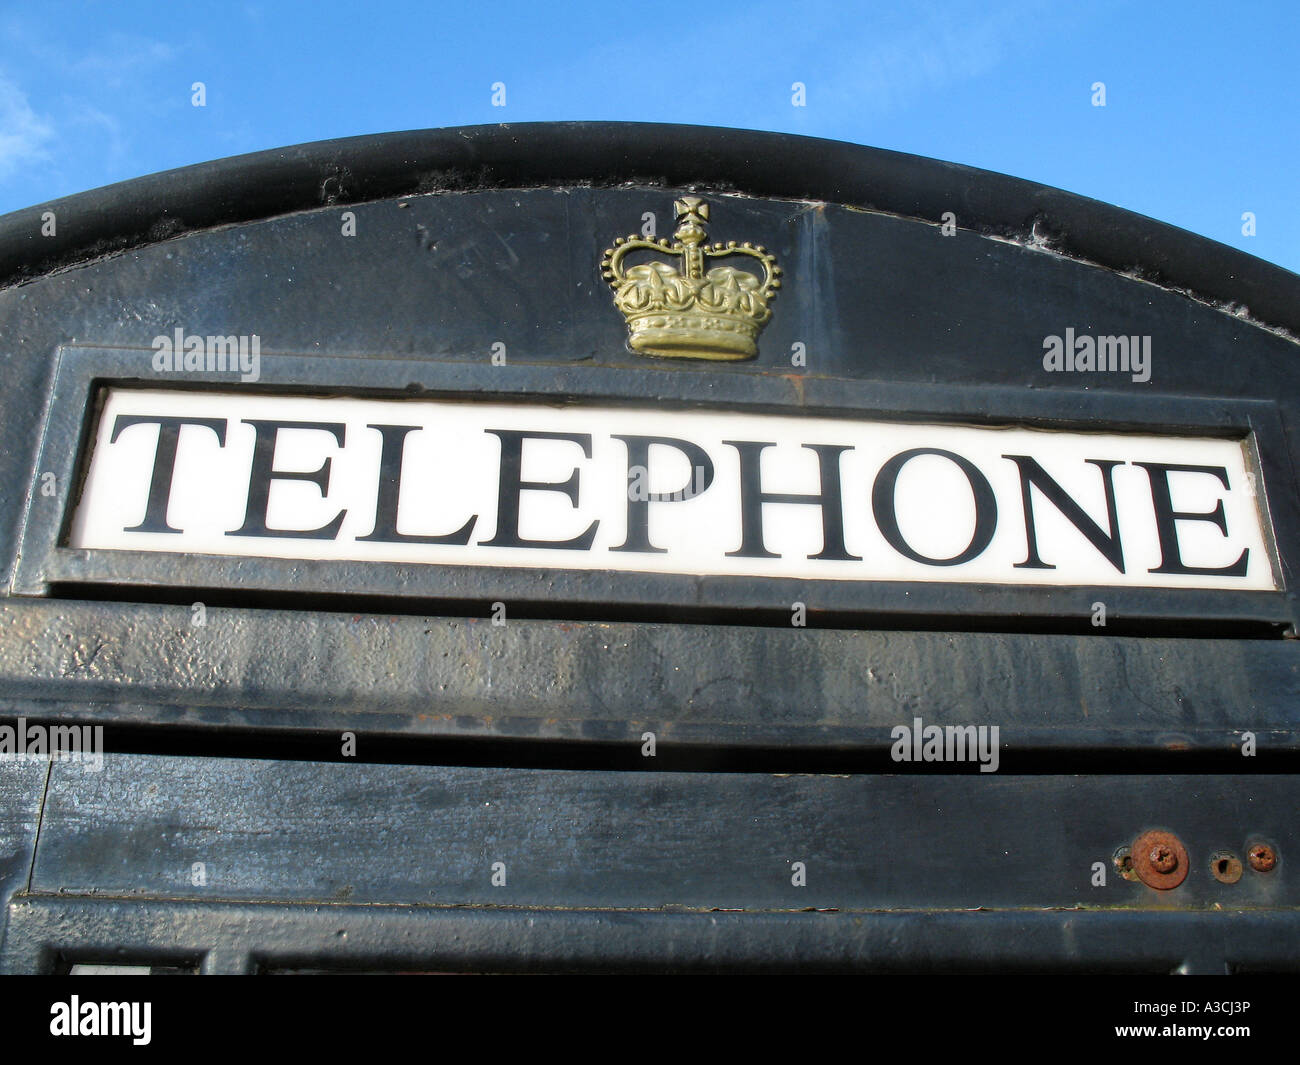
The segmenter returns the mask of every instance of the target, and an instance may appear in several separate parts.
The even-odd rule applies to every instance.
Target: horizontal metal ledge
[[[983,632],[1076,633],[1092,631],[1097,602],[1106,604],[1108,629],[1123,635],[1281,638],[1293,632],[1294,596],[1281,592],[1085,586],[1059,587],[888,581],[842,581],[763,577],[560,570],[346,561],[318,561],[58,549],[47,558],[42,578],[58,598],[116,601],[256,607],[275,601],[302,611],[349,611],[376,613],[487,615],[501,602],[514,617],[566,620],[678,620],[699,625],[722,623],[788,627],[794,604],[803,604],[803,618],[814,628],[879,628]]]
[[[1300,912],[1290,910],[1243,913],[1112,913],[1089,911],[1027,911],[859,913],[652,913],[613,910],[463,909],[336,905],[304,906],[28,896],[15,898],[7,911],[9,931],[0,954],[0,973],[50,973],[77,961],[122,964],[192,964],[203,973],[380,970],[563,972],[568,971],[848,971],[890,973],[1009,972],[1211,973],[1297,972]]]
[[[204,626],[196,627],[190,606],[0,599],[0,715],[103,723],[114,748],[114,728],[194,729],[229,734],[270,730],[335,739],[345,729],[373,741],[473,739],[623,744],[633,765],[645,731],[654,731],[668,758],[674,743],[706,749],[761,747],[888,750],[891,729],[920,717],[928,724],[998,724],[1009,756],[1020,750],[1223,752],[1247,768],[1235,752],[1244,731],[1254,732],[1262,757],[1300,747],[1300,644],[1288,641],[836,630],[628,622],[555,622],[515,619],[500,627],[485,619],[207,608]]]
[[[1300,806],[1300,775],[1150,777],[955,775],[806,775],[586,771],[325,763],[109,754],[100,769],[60,761],[51,767],[28,890],[39,893],[224,901],[353,902],[429,905],[708,910],[1067,908],[1122,910],[1263,910],[1300,907],[1300,889],[1289,868],[1300,848],[1293,812]],[[1117,851],[1151,828],[1173,832],[1187,849],[1186,879],[1168,891],[1124,879],[1112,862]],[[1243,861],[1256,843],[1272,847],[1277,865],[1223,884],[1212,873],[1212,858],[1225,850]]]

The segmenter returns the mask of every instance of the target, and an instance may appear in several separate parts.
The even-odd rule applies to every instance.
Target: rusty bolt
[[[1249,849],[1248,858],[1251,868],[1259,872],[1269,872],[1276,866],[1276,855],[1272,848],[1265,844],[1256,844]]]
[[[1162,874],[1172,873],[1178,866],[1178,858],[1173,848],[1165,844],[1160,844],[1153,848],[1150,854],[1150,862],[1155,871]]]
[[[1171,833],[1154,829],[1145,833],[1134,842],[1131,849],[1133,869],[1140,881],[1149,887],[1162,890],[1168,890],[1178,887],[1186,878],[1188,870],[1187,853],[1181,841]]]

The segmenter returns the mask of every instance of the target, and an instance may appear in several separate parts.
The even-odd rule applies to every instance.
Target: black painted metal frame
[[[95,258],[192,232],[322,206],[345,205],[420,193],[490,188],[636,184],[713,188],[763,197],[817,200],[869,209],[941,225],[951,211],[964,229],[1016,239],[1032,239],[1065,255],[1220,304],[1249,307],[1256,320],[1300,336],[1300,307],[1295,300],[1296,274],[1231,247],[1099,201],[1010,176],[928,158],[838,141],[750,130],[628,122],[539,122],[397,132],[296,145],[162,172],[0,216],[0,288]],[[48,238],[40,236],[39,218],[46,210],[77,221]]]
[[[627,617],[642,611],[708,611],[711,619],[742,613],[787,624],[791,602],[805,602],[814,624],[857,625],[869,618],[948,629],[1097,630],[1089,623],[1093,603],[1103,596],[1108,605],[1109,633],[1192,631],[1200,635],[1279,635],[1295,626],[1295,602],[1284,592],[1244,592],[1189,589],[972,585],[946,582],[854,582],[473,566],[435,566],[83,550],[64,546],[65,532],[80,495],[79,478],[97,409],[98,388],[109,386],[229,389],[288,394],[449,397],[473,402],[500,399],[644,408],[653,393],[656,406],[945,423],[1016,425],[1066,430],[1201,435],[1247,440],[1257,468],[1266,537],[1274,533],[1267,506],[1269,491],[1296,494],[1276,403],[1257,400],[1104,396],[1087,405],[1077,397],[1010,389],[900,388],[873,382],[807,380],[798,408],[790,406],[790,383],[776,378],[710,374],[703,389],[699,376],[656,373],[652,393],[642,374],[604,368],[506,367],[265,353],[258,385],[237,384],[229,373],[187,373],[182,381],[151,369],[152,351],[64,346],[57,361],[37,468],[75,485],[63,509],[32,486],[14,585],[15,595],[47,595],[51,587],[117,586],[214,593],[265,591],[308,596],[372,597],[391,609],[412,610],[449,602],[477,604],[484,614],[499,600],[544,616],[576,608]],[[1276,529],[1281,542],[1300,542],[1300,531]],[[1286,572],[1270,542],[1275,573]],[[1277,519],[1288,523],[1294,515],[1284,508]]]
[[[306,968],[595,969],[758,969],[922,971],[938,968],[1134,971],[1295,969],[1300,916],[1287,858],[1296,845],[1295,776],[1115,778],[1095,775],[917,777],[900,773],[851,776],[518,770],[112,755],[98,773],[60,762],[48,774],[37,850],[21,875],[0,957],[0,971],[49,971],[70,961],[202,965],[207,972]],[[1169,825],[1186,842],[1191,867],[1174,897],[1118,874],[1111,855],[1151,825]],[[1241,852],[1264,841],[1283,855],[1276,869],[1224,883],[1211,874],[1212,856],[1221,847]],[[790,878],[796,860],[808,873],[803,886]],[[197,858],[206,872],[197,884],[190,873]],[[508,875],[492,880],[496,861]]]
[[[75,481],[101,386],[231,388],[232,377],[155,375],[148,349],[78,346],[76,327],[34,332],[24,363],[47,426],[28,491],[14,588],[0,597],[0,719],[103,724],[118,776],[97,788],[62,764],[0,763],[0,972],[50,972],[74,962],[170,962],[208,973],[360,968],[473,970],[1300,971],[1300,930],[1293,865],[1300,743],[1295,584],[1300,518],[1291,398],[1186,396],[886,382],[646,364],[560,365],[265,352],[257,390],[629,405],[712,406],[757,412],[1219,436],[1252,442],[1287,587],[1276,593],[832,583],[407,566],[241,560],[71,551],[60,539],[76,497],[41,495],[37,471]],[[1197,299],[1196,315],[1236,314],[1246,343],[1286,356],[1300,332],[1297,276],[1222,245],[1104,204],[997,174],[848,144],[744,131],[634,124],[560,123],[409,132],[289,147],[143,178],[0,217],[0,286],[7,296],[58,272],[211,228],[420,194],[573,185],[689,189],[844,205],[938,226],[953,211],[963,231],[1029,245]],[[891,728],[912,719],[1003,726],[1004,774],[940,765],[915,780],[886,779]],[[1185,885],[1167,894],[1114,878],[1094,893],[1091,866],[1152,826],[1184,834],[1196,866]],[[1280,848],[1279,867],[1230,886],[1210,878],[1209,853],[1260,839]],[[488,838],[518,845],[532,889],[494,895],[478,864]],[[202,891],[184,885],[185,863],[204,852],[245,870]],[[816,853],[812,896],[791,887],[784,852]],[[646,826],[660,833],[654,879],[631,843]],[[504,631],[475,618],[498,598],[521,604]],[[198,596],[213,604],[204,643],[193,640],[187,605]],[[363,764],[338,764],[341,731],[360,736]],[[805,600],[815,631],[788,628],[788,605]],[[1103,594],[1112,620],[1103,631],[1088,624],[1090,603]],[[653,765],[639,751],[644,728],[662,741]],[[58,236],[39,236],[42,211],[58,213]],[[1241,757],[1245,731],[1260,740],[1258,759]],[[841,877],[835,898],[820,892],[828,868]]]
[[[73,964],[170,965],[204,975],[371,972],[568,973],[860,973],[904,975],[982,973],[1261,975],[1295,972],[1295,944],[1300,924],[1293,910],[1264,910],[1232,915],[1231,924],[1215,912],[989,911],[868,911],[707,914],[633,911],[232,903],[17,895],[8,907],[8,936],[0,953],[0,973],[61,973]]]

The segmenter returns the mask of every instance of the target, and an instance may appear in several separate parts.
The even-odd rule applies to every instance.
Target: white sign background
[[[1276,585],[1244,444],[1233,440],[1064,432],[724,412],[678,411],[406,399],[384,400],[114,388],[107,396],[69,543],[76,548],[271,557],[852,580],[1170,587],[1272,590]],[[999,507],[996,532],[986,551],[959,566],[931,566],[904,557],[882,537],[871,512],[871,486],[885,461],[911,448],[941,448],[969,459],[991,483]],[[1108,527],[1102,473],[1087,458],[1226,467],[1229,490],[1210,474],[1173,472],[1169,476],[1174,510],[1207,513],[1223,500],[1228,536],[1208,521],[1177,521],[1182,560],[1188,566],[1223,567],[1250,549],[1246,576],[1155,574],[1161,555],[1147,472],[1128,463],[1115,468],[1114,479],[1126,571],[1121,575],[1039,491],[1033,490],[1040,557],[1056,569],[1017,569],[1027,550],[1019,473],[1007,454],[1032,455],[1104,531]],[[727,557],[741,545],[739,455],[725,440],[774,441],[762,456],[762,490],[813,495],[821,490],[818,456],[802,444],[848,444],[841,461],[845,547],[863,561],[809,560],[822,549],[822,509],[813,505],[767,504],[762,507],[766,548],[780,558]],[[699,496],[650,505],[650,539],[666,555],[610,551],[625,540],[629,483],[627,447],[613,434],[679,437],[701,445],[715,464],[715,481]],[[921,455],[902,468],[896,494],[899,528],[916,552],[938,559],[958,555],[971,541],[976,509],[968,482],[952,461]],[[525,440],[522,479],[562,483],[579,470],[580,506],[558,492],[526,490],[520,496],[520,535],[557,541],[579,535],[599,519],[591,550],[485,547],[496,528],[500,441],[487,428],[592,434],[591,459],[572,441]],[[227,536],[243,524],[255,433],[242,419],[340,422],[347,426],[343,448],[326,431],[281,429],[274,459],[275,471],[314,471],[331,459],[328,495],[304,481],[272,480],[266,523],[273,528],[315,529],[347,509],[336,540]],[[357,542],[374,527],[382,437],[369,423],[420,426],[406,438],[397,528],[405,534],[452,533],[472,514],[479,517],[466,546]],[[205,427],[182,427],[167,519],[181,534],[126,532],[143,519],[158,438],[156,425],[132,425],[109,443],[118,414],[227,419],[226,445]],[[692,478],[686,457],[674,448],[652,447],[646,488],[652,492],[679,492]]]

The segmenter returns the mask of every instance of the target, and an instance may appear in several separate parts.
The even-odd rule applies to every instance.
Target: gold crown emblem
[[[678,222],[673,241],[632,236],[615,239],[614,247],[605,250],[601,272],[611,286],[615,304],[627,319],[630,349],[641,354],[716,360],[749,359],[757,354],[757,336],[772,315],[769,302],[775,298],[781,272],[773,255],[749,242],[705,243],[709,206],[700,197],[688,196],[674,202]],[[763,276],[730,266],[716,266],[706,271],[709,261],[731,256],[750,257],[762,265]],[[624,258],[633,251],[654,252],[680,258],[682,270],[660,259],[624,268]]]

